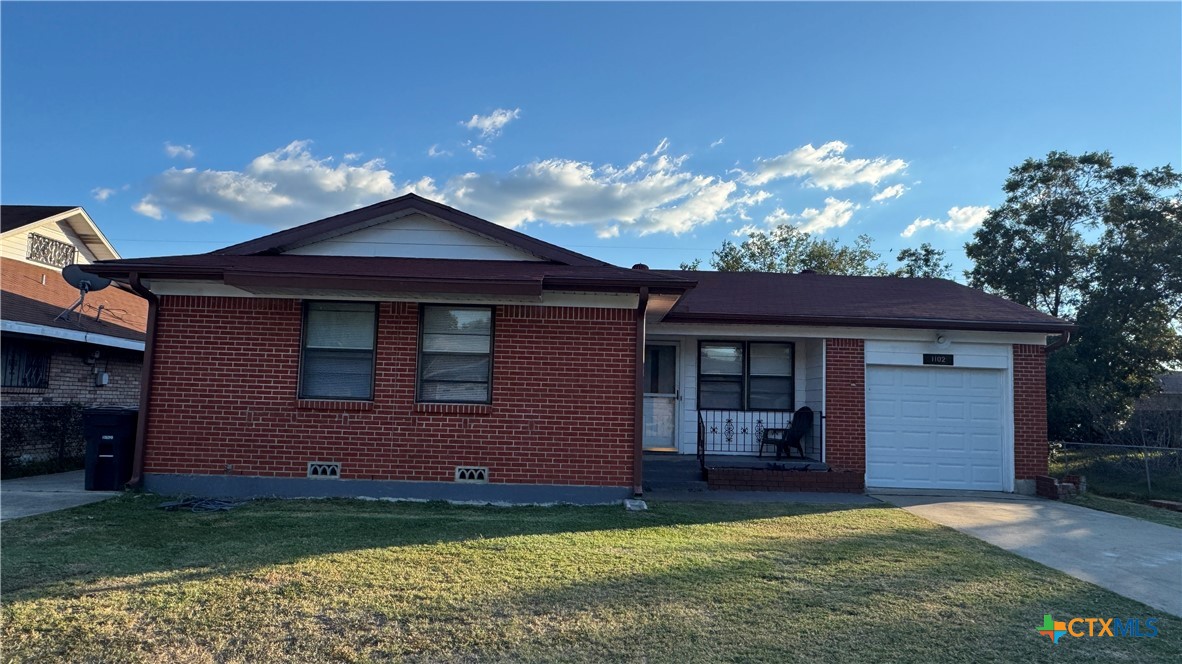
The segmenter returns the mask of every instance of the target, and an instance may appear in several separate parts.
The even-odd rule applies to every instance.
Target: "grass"
[[[1053,454],[1049,464],[1049,472],[1056,477],[1072,474],[1086,476],[1088,491],[1086,495],[1074,498],[1071,502],[1091,508],[1182,528],[1182,514],[1148,506],[1147,501],[1153,499],[1182,501],[1182,467],[1177,464],[1177,452],[1150,452],[1150,467],[1152,490],[1147,486],[1144,467],[1138,452],[1115,448],[1092,447],[1074,448],[1068,447]]]
[[[349,501],[261,501],[218,514],[167,513],[155,508],[160,498],[126,495],[107,502],[2,524],[2,632],[4,661],[126,662],[413,661],[835,661],[863,662],[998,661],[1182,661],[1182,621],[904,512],[891,508],[776,504],[654,504],[648,512],[630,513],[619,507],[501,508]],[[1158,617],[1159,638],[1063,638],[1057,646],[1035,631],[1047,611],[1063,616]]]
[[[1067,502],[1089,508],[1141,519],[1182,529],[1182,513],[1153,507],[1138,502],[1101,496],[1091,493],[1069,498]]]
[[[1105,496],[1143,501],[1153,499],[1182,500],[1182,464],[1178,463],[1178,452],[1150,451],[1150,477],[1152,481],[1152,490],[1147,486],[1144,466],[1139,452],[1121,448],[1088,447],[1084,448],[1066,448],[1053,454],[1050,463],[1050,472],[1053,476],[1060,477],[1066,474],[1084,475],[1087,479],[1089,491]]]

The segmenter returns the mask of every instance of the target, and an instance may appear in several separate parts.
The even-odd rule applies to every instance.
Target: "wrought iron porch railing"
[[[699,425],[698,454],[703,465],[705,455],[716,454],[757,455],[763,432],[766,428],[787,428],[791,426],[792,413],[781,411],[738,411],[704,410],[698,413]],[[806,456],[820,460],[822,453],[822,437],[824,414],[815,410],[814,425],[802,442]]]

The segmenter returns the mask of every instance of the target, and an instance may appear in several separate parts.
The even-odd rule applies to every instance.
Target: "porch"
[[[707,455],[701,460],[695,455],[655,452],[645,452],[643,459],[643,483],[645,491],[662,489],[706,491],[709,487],[709,479],[712,472],[716,478],[723,477],[731,471],[762,471],[797,474],[814,473],[825,473],[830,470],[828,465],[815,459],[797,457],[776,461],[773,455],[765,457],[725,455]]]
[[[644,452],[663,452],[731,458],[710,461],[714,466],[762,467],[766,461],[752,459],[750,466],[739,458],[758,457],[765,430],[791,428],[794,414],[807,405],[813,412],[813,422],[792,455],[819,462],[824,460],[824,340],[815,338],[759,337],[748,334],[708,336],[651,337],[646,344],[644,382]],[[764,458],[775,457],[776,449],[770,445],[763,448]]]

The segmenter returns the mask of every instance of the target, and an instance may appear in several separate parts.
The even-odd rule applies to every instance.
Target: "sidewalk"
[[[0,482],[0,521],[46,513],[101,501],[119,495],[121,492],[84,491],[85,471],[79,470],[68,472],[11,479]]]

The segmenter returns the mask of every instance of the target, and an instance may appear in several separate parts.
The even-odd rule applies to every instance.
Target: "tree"
[[[796,273],[807,270],[823,274],[859,276],[888,276],[950,278],[951,263],[945,262],[945,253],[924,242],[918,249],[910,248],[901,250],[895,259],[903,265],[892,272],[885,263],[880,262],[881,254],[872,249],[872,239],[867,235],[859,235],[852,246],[840,244],[838,240],[822,240],[791,226],[778,226],[767,232],[753,231],[739,246],[726,239],[720,248],[712,252],[710,266],[719,271],[750,271]],[[701,258],[681,265],[682,270],[696,270],[701,268]]]
[[[890,272],[884,263],[878,262],[882,256],[871,248],[872,240],[868,235],[860,235],[852,246],[839,244],[837,240],[818,239],[792,226],[778,226],[767,232],[754,231],[739,246],[726,239],[719,249],[712,252],[710,266],[719,271],[754,271],[796,273],[807,269],[823,274],[888,276]],[[681,264],[682,269],[699,269],[701,260]]]
[[[903,265],[895,271],[895,276],[908,277],[939,278],[950,279],[952,264],[944,261],[945,251],[934,249],[930,243],[924,243],[918,248],[905,248],[898,253],[895,259]]]
[[[1115,166],[1109,153],[1089,153],[1077,156],[1052,151],[1044,160],[1029,159],[1012,169],[1005,185],[1006,201],[992,212],[965,248],[975,267],[968,273],[971,283],[1054,315],[1074,320],[1079,326],[1074,343],[1048,359],[1049,422],[1053,438],[1096,438],[1121,427],[1128,417],[1134,400],[1156,389],[1155,376],[1182,362],[1182,339],[1179,335],[1182,295],[1182,178],[1168,166],[1144,170],[1129,166]]]

